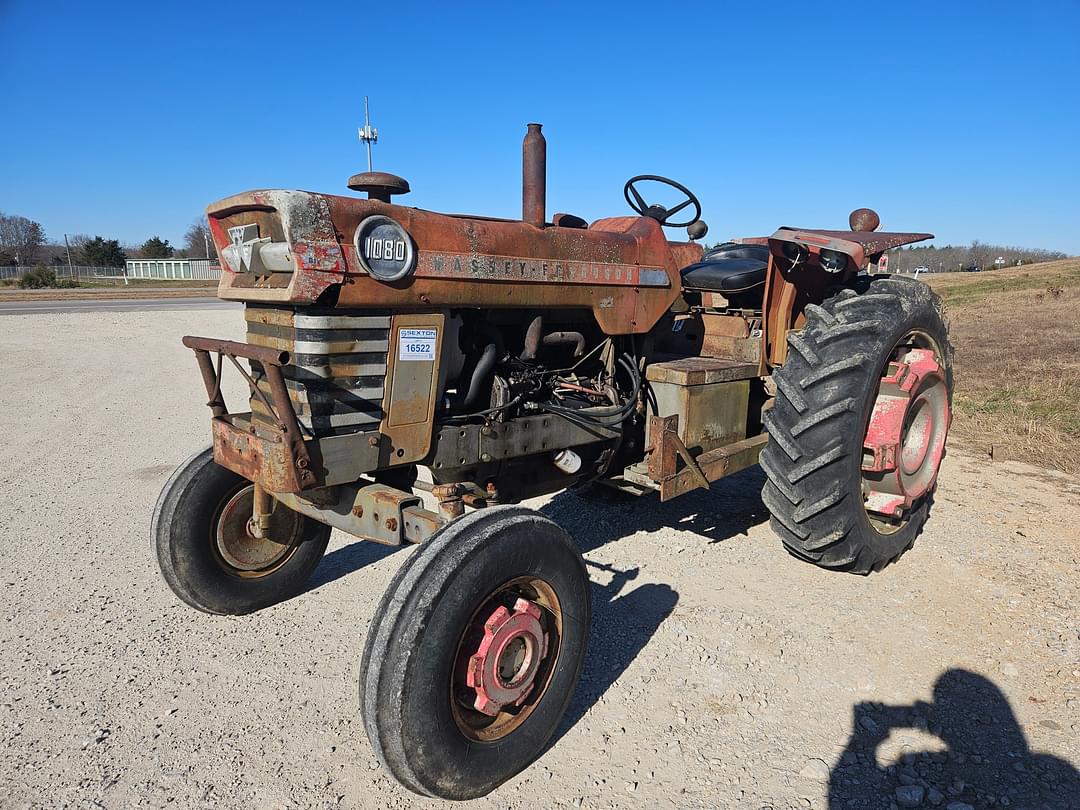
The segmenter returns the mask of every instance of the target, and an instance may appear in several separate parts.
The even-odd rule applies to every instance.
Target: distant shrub
[[[23,274],[18,281],[18,287],[25,289],[33,289],[56,288],[64,289],[80,287],[78,281],[70,278],[58,279],[54,270],[43,265],[38,265]]]
[[[44,288],[55,287],[57,283],[57,278],[55,272],[51,269],[43,265],[37,265],[23,274],[19,280],[19,287],[25,289],[40,289]]]

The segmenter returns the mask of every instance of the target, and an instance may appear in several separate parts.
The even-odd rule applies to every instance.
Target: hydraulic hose
[[[493,369],[498,356],[498,350],[495,343],[489,343],[485,348],[471,375],[467,391],[463,396],[459,390],[450,399],[450,410],[454,413],[460,413],[474,407],[482,393],[484,383],[491,373]]]
[[[637,398],[641,389],[641,378],[632,358],[625,354],[617,358],[617,364],[631,377],[633,389],[626,402],[621,405],[592,409],[588,412],[552,403],[543,403],[542,407],[548,411],[568,418],[579,423],[588,422],[598,426],[613,427],[622,423],[634,412],[637,404]]]

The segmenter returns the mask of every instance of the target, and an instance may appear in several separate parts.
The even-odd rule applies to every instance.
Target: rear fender
[[[877,261],[886,250],[933,238],[929,233],[897,233],[865,231],[812,230],[784,227],[776,231],[768,240],[770,256],[763,302],[764,322],[761,373],[766,375],[771,367],[782,365],[787,357],[787,332],[803,327],[805,306],[822,303],[834,287],[842,285]]]

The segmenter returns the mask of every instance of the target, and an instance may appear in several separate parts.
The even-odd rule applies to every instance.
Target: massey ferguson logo
[[[258,238],[258,226],[253,224],[230,227],[228,231],[232,245],[238,249],[242,248],[243,244],[248,241]]]
[[[227,231],[231,241],[231,245],[225,252],[236,272],[242,272],[245,267],[251,268],[253,246],[259,239],[258,224],[250,224],[231,227]]]

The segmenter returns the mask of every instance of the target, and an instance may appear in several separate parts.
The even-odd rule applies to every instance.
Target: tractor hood
[[[624,323],[632,333],[647,331],[679,295],[679,268],[701,254],[699,245],[669,243],[657,221],[637,216],[601,219],[586,227],[574,218],[554,220],[572,222],[573,226],[442,214],[381,201],[289,190],[257,190],[229,197],[207,207],[209,222],[224,268],[218,296],[228,299],[304,305],[317,302],[353,307],[516,307],[524,305],[592,308],[602,323]]]

